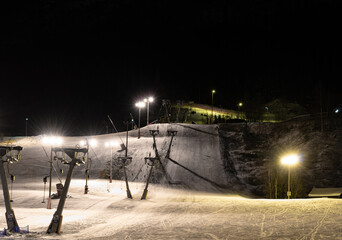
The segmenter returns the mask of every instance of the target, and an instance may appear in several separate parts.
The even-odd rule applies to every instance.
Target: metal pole
[[[289,165],[288,174],[288,189],[287,196],[289,200],[291,195],[290,186],[290,172],[291,168]]]
[[[149,125],[149,100],[147,100],[147,125]]]
[[[86,179],[85,186],[84,194],[87,194],[88,192],[88,186],[89,170],[89,151],[87,153],[86,164],[86,168],[85,175]],[[89,149],[89,143],[87,138],[87,148]]]
[[[153,160],[152,160],[153,162],[150,170],[149,175],[147,179],[146,185],[144,191],[142,195],[141,200],[145,200],[147,196],[149,183],[152,176],[153,169],[155,161]]]
[[[112,164],[113,152],[113,148],[111,145],[111,150],[110,165],[110,183],[112,183]]]
[[[140,139],[140,112],[141,108],[139,106],[139,113],[138,126],[138,139]]]
[[[125,178],[126,186],[127,197],[132,199],[132,196],[129,188],[127,176],[126,172],[125,165],[123,165],[123,169]],[[127,162],[128,150],[128,122],[127,120],[126,127],[126,140],[125,155],[125,156]]]
[[[211,124],[214,116],[213,115],[213,97],[214,93],[212,91],[212,117],[210,122]]]
[[[0,171],[2,186],[3,190],[4,202],[5,200],[6,213],[5,213],[8,229],[11,232],[20,232],[20,229],[16,220],[14,213],[11,206],[8,185],[5,170],[3,165],[4,163],[0,158]]]
[[[24,119],[27,120],[24,122],[26,122],[25,126],[25,130],[26,136],[27,138],[27,124],[28,118]]]
[[[51,145],[50,161],[50,165],[49,180],[49,196],[47,205],[47,209],[51,209],[51,200],[52,202],[51,195],[52,179],[52,147]]]

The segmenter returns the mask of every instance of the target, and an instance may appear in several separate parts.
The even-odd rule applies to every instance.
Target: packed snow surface
[[[110,184],[104,180],[90,180],[89,185],[90,192],[86,196],[83,192],[85,180],[73,180],[63,214],[63,223],[60,235],[46,233],[47,229],[59,200],[53,200],[51,209],[46,209],[46,203],[42,203],[43,193],[43,183],[33,180],[15,183],[13,194],[14,201],[12,204],[19,226],[24,227],[29,224],[30,233],[21,235],[16,234],[2,238],[53,239],[342,239],[341,227],[342,215],[342,205],[340,199],[306,199],[284,200],[248,199],[239,196],[199,192],[163,187],[159,185],[150,185],[148,200],[140,200],[144,185],[140,183],[130,183],[133,199],[126,199],[125,184],[121,181],[114,181]],[[0,226],[6,227],[4,214],[5,210],[3,202],[0,204]],[[106,191],[109,184],[110,192]]]

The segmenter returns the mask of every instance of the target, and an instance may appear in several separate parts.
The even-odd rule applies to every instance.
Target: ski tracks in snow
[[[333,202],[330,202],[330,203],[326,209],[325,210],[322,217],[318,220],[315,226],[309,233],[305,235],[298,239],[303,240],[309,239],[312,240],[316,239],[316,236],[319,230],[322,226],[330,211]],[[314,203],[312,204],[315,206],[316,210],[317,208]]]

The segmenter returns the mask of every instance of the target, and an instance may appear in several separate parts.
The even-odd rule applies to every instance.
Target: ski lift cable
[[[62,182],[62,181],[59,175],[58,174],[57,170],[56,170],[54,165],[52,163],[53,170],[54,170],[56,174],[58,179],[59,179],[60,182]],[[43,145],[42,147],[48,160],[49,162],[50,160],[50,159]]]
[[[169,157],[167,159],[171,161],[173,163],[181,167],[186,170],[192,174],[205,181],[211,184],[219,189],[225,189],[228,187],[222,184],[217,183],[205,177],[204,177],[197,173],[193,171],[186,167],[174,160]]]

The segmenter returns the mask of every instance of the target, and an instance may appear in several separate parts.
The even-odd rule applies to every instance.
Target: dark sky
[[[337,46],[341,43],[337,1],[328,0],[246,1],[242,0],[174,1],[169,0],[149,1],[74,0],[64,1],[45,0],[41,1],[28,1],[24,5],[14,4],[2,8],[0,16],[0,79],[1,83],[0,106],[0,135],[25,135],[25,117],[29,117],[29,135],[41,134],[50,131],[56,131],[69,135],[104,133],[108,114],[112,117],[118,128],[123,129],[122,121],[129,119],[130,112],[136,117],[135,101],[152,94],[157,100],[151,107],[152,113],[159,113],[162,99],[183,100],[211,104],[211,90],[216,88],[215,105],[235,109],[237,101],[244,101],[246,105],[257,102],[263,103],[279,97],[302,104],[311,111],[317,111],[321,90],[325,109],[329,110],[342,102],[337,85],[341,78],[340,65],[336,64],[341,55]]]

